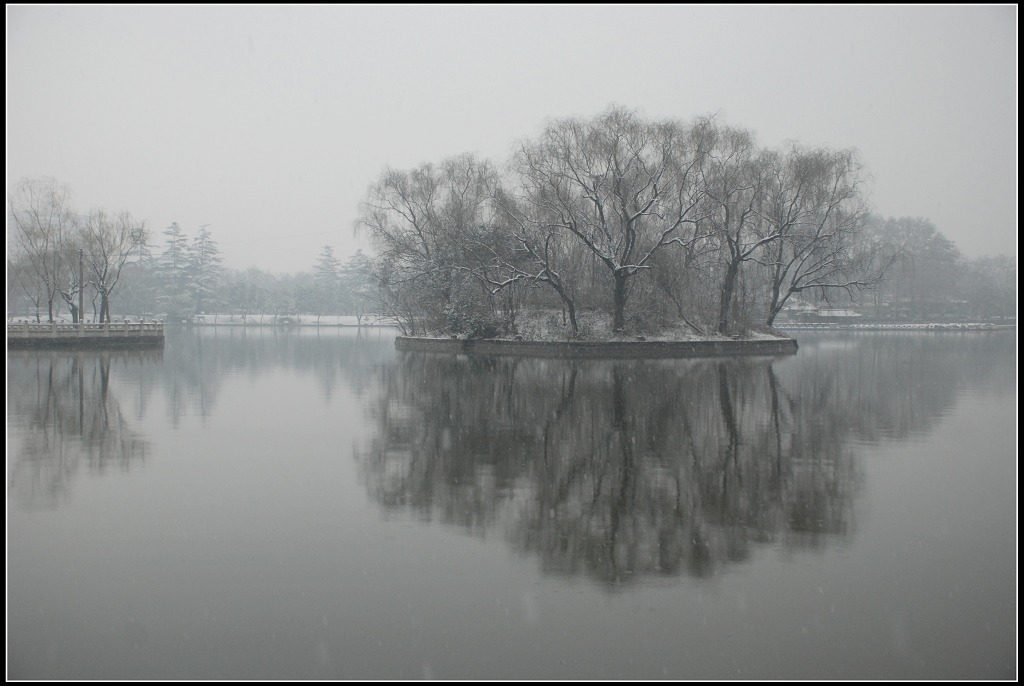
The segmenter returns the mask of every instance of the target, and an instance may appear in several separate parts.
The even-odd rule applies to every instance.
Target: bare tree
[[[768,178],[764,188],[763,216],[778,238],[766,251],[765,263],[769,281],[765,323],[770,327],[790,296],[808,290],[816,290],[822,298],[834,290],[843,290],[852,296],[854,291],[870,287],[881,279],[889,263],[871,267],[871,257],[862,249],[861,232],[868,208],[861,194],[862,175],[861,166],[854,151],[805,150],[793,145],[785,155],[772,154],[767,169]]]
[[[15,251],[25,255],[29,269],[41,287],[47,305],[48,321],[54,321],[56,299],[63,285],[69,281],[68,268],[69,247],[73,242],[77,227],[77,216],[72,207],[70,189],[51,178],[24,179],[8,197],[9,232],[13,229],[12,243]]]
[[[7,308],[9,321],[19,307],[23,297],[27,299],[35,313],[36,323],[41,322],[41,314],[42,304],[45,300],[46,290],[44,285],[37,276],[25,254],[19,254],[16,259],[7,258]]]
[[[109,216],[104,210],[93,210],[84,221],[82,227],[82,237],[88,264],[90,282],[100,297],[99,321],[106,322],[111,321],[110,303],[121,274],[122,269],[132,254],[147,243],[147,232],[143,222],[138,222],[127,212],[122,212],[115,216]]]
[[[387,170],[371,188],[359,225],[369,232],[378,252],[375,268],[386,313],[398,317],[407,331],[443,328],[449,317],[462,307],[458,301],[469,283],[477,281],[468,270],[467,237],[481,225],[490,225],[489,193],[494,172],[489,163],[468,154],[446,160],[439,165],[425,164],[411,171]]]
[[[73,241],[69,241],[65,249],[64,270],[64,280],[58,292],[72,315],[73,322],[77,323],[81,321],[84,313],[80,311],[80,299],[85,287],[83,250],[80,246],[80,236],[76,235]]]
[[[546,285],[558,296],[568,317],[572,337],[578,336],[579,330],[576,314],[576,305],[571,282],[565,278],[564,271],[572,267],[564,237],[559,232],[560,225],[538,208],[525,198],[517,198],[506,189],[498,188],[494,194],[494,201],[498,212],[499,222],[513,242],[510,247],[500,240],[478,245],[483,255],[478,259],[481,278],[493,289],[492,294],[523,282],[533,286]]]
[[[718,247],[722,272],[719,291],[718,333],[726,333],[730,323],[730,315],[742,266],[745,262],[752,261],[762,247],[780,238],[776,228],[765,221],[761,206],[763,199],[762,195],[772,163],[772,155],[757,148],[753,136],[750,131],[709,123],[708,130],[711,146],[707,162],[701,170],[707,189],[707,224],[712,238]]]
[[[703,127],[695,130],[674,122],[648,123],[627,109],[613,108],[591,121],[565,119],[550,124],[537,141],[521,144],[515,163],[525,198],[536,212],[535,226],[555,226],[576,238],[605,268],[612,281],[613,329],[624,329],[629,280],[648,269],[653,256],[666,246],[694,240],[703,193],[699,172],[706,149]],[[695,233],[684,234],[688,227]]]

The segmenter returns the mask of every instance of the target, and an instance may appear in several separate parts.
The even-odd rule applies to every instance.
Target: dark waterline
[[[8,677],[17,679],[414,678],[1015,678],[1016,669],[1016,332],[800,334],[800,353],[788,358],[618,361],[491,358],[397,352],[387,331],[254,331],[198,329],[169,332],[165,351],[8,353]]]

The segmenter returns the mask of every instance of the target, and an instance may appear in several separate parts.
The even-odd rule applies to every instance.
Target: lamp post
[[[81,247],[79,250],[79,285],[78,322],[80,331],[84,329],[84,251]]]

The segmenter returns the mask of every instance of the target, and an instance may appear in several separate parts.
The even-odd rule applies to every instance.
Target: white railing
[[[148,337],[164,337],[164,325],[160,322],[146,322],[82,323],[78,324],[56,323],[36,323],[23,322],[7,324],[7,338],[62,338],[85,337],[95,338],[115,336]]]

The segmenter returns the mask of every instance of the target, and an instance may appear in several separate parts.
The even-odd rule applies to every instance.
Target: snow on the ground
[[[379,315],[323,315],[319,316],[306,314],[294,315],[249,314],[245,316],[225,314],[203,314],[193,317],[192,324],[235,326],[277,325],[330,327],[335,326],[393,326],[395,321],[391,318]]]

